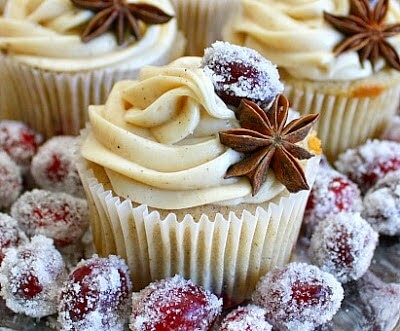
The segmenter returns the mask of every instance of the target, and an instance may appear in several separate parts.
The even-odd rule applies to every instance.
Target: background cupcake
[[[179,274],[237,302],[249,297],[259,277],[273,267],[287,262],[296,241],[305,206],[318,164],[318,158],[312,157],[312,146],[315,140],[307,134],[318,116],[310,115],[287,124],[288,104],[284,96],[275,97],[283,89],[275,67],[252,50],[217,42],[207,52],[203,59],[195,57],[182,58],[164,67],[148,67],[142,70],[139,81],[124,81],[115,85],[105,105],[89,107],[90,127],[83,137],[81,152],[83,159],[80,172],[90,205],[94,242],[101,255],[116,253],[126,259],[138,288],[146,286],[150,281]],[[257,68],[260,74],[235,80],[230,74],[239,63],[247,69]],[[230,93],[236,91],[241,94],[246,86],[250,100],[242,101],[238,107],[228,106],[218,95],[228,100],[237,101]],[[275,100],[267,115],[255,102],[266,103]],[[279,135],[282,140],[271,137]]]
[[[222,29],[225,24],[233,15],[238,8],[240,0],[172,0],[176,11],[179,27],[185,34],[187,40],[186,55],[202,55],[205,48],[207,47],[217,40],[222,40]]]
[[[0,20],[0,75],[4,83],[0,85],[0,114],[2,118],[21,120],[26,122],[38,131],[48,136],[56,134],[78,134],[80,128],[85,124],[88,104],[101,104],[115,82],[122,79],[137,77],[140,68],[149,64],[164,64],[181,55],[183,47],[183,39],[178,32],[173,9],[168,0],[143,1],[141,5],[131,2],[123,6],[124,14],[122,24],[117,24],[118,4],[92,1],[89,6],[85,1],[54,0],[24,1],[9,0],[0,4],[3,10]],[[99,17],[108,17],[109,21],[104,22]]]
[[[398,108],[400,85],[400,63],[397,53],[400,43],[399,27],[394,25],[400,22],[400,9],[398,3],[393,0],[366,1],[368,0],[308,1],[242,0],[242,11],[225,27],[225,36],[227,40],[256,49],[277,64],[285,84],[285,93],[294,109],[304,114],[320,112],[321,116],[318,126],[318,131],[328,158],[334,159],[340,152],[363,143],[369,138],[378,136],[382,131]],[[355,22],[345,25],[350,19]]]

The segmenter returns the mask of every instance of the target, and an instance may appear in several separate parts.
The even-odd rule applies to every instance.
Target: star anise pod
[[[309,188],[303,169],[298,160],[309,159],[314,155],[296,144],[305,138],[318,118],[319,114],[306,115],[292,121],[286,125],[289,107],[289,103],[285,96],[279,94],[270,109],[266,112],[253,102],[242,98],[237,114],[241,128],[234,129],[218,132],[221,143],[239,152],[248,154],[243,160],[231,166],[227,172],[225,178],[244,176],[248,177],[252,185],[253,196],[257,193],[266,179],[269,167],[273,169],[276,177],[290,192],[296,192]]]
[[[142,37],[138,20],[140,20],[148,24],[162,24],[168,22],[172,17],[157,7],[148,4],[140,3],[130,3],[126,0],[71,0],[74,5],[81,8],[93,11],[97,13],[88,24],[81,37],[83,42],[88,42],[109,30],[114,26],[116,30],[118,44],[120,45],[124,43],[125,30],[128,28],[137,41]]]
[[[389,0],[378,0],[373,7],[368,0],[350,0],[351,4],[351,8],[349,16],[337,16],[324,12],[324,19],[347,36],[342,42],[335,46],[334,51],[338,55],[347,51],[357,51],[359,55],[359,59],[361,64],[368,58],[371,62],[374,67],[377,60],[381,56],[385,59],[390,66],[400,71],[400,60],[399,56],[394,48],[386,39],[400,33],[400,24],[384,24],[384,20],[388,11]]]

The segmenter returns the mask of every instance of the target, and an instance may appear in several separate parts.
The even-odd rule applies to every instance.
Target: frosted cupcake
[[[103,103],[115,81],[130,78],[136,78],[141,67],[151,64],[155,65],[167,63],[181,55],[184,46],[183,37],[179,34],[172,6],[168,0],[146,0],[138,4],[133,1],[121,1],[41,0],[9,0],[0,2],[0,55],[0,75],[6,84],[0,84],[0,114],[2,118],[21,120],[28,123],[36,130],[48,136],[58,134],[77,134],[86,121],[88,105]]]
[[[186,53],[188,55],[202,55],[205,47],[207,47],[217,40],[222,40],[222,30],[227,21],[234,15],[235,11],[239,9],[240,0],[171,0],[175,7],[179,26],[187,38]]]
[[[301,0],[297,1],[285,0],[242,0],[242,11],[226,26],[224,35],[226,39],[234,43],[244,45],[255,49],[278,65],[285,87],[285,93],[294,109],[303,114],[320,112],[321,116],[317,129],[323,143],[324,151],[332,161],[339,153],[363,143],[369,138],[379,136],[399,106],[400,78],[400,62],[397,51],[400,47],[400,37],[399,30],[400,16],[399,4],[393,0],[368,1],[364,0]]]
[[[278,93],[283,89],[275,66],[252,50],[218,42],[207,50],[204,58],[194,57],[181,58],[166,66],[143,68],[138,81],[124,81],[116,84],[104,105],[89,107],[90,126],[84,135],[81,150],[83,161],[79,168],[90,207],[94,241],[99,253],[105,255],[116,253],[126,259],[135,280],[136,289],[140,289],[152,281],[179,274],[237,302],[249,297],[260,277],[273,267],[287,262],[297,238],[305,206],[318,164],[318,158],[312,156],[317,141],[309,132],[318,116],[310,115],[287,123],[288,109],[287,99]],[[257,104],[268,104],[268,113],[264,112]],[[248,99],[237,100],[234,91],[243,98],[246,91]]]

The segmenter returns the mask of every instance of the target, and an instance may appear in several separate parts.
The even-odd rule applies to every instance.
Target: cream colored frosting
[[[333,51],[334,47],[343,40],[344,36],[323,19],[323,11],[338,15],[348,15],[350,8],[350,0],[242,0],[242,9],[224,29],[224,35],[225,39],[235,44],[243,45],[257,50],[274,63],[283,68],[296,78],[319,80],[350,80],[368,77],[374,72],[369,60],[360,65],[357,52],[348,52],[336,57]],[[389,24],[400,22],[400,6],[395,0],[390,0],[389,10],[385,22]],[[399,51],[400,47],[400,34],[392,38],[388,41]],[[376,71],[381,69],[386,65],[381,58],[376,67]]]
[[[251,185],[247,178],[238,178],[224,179],[227,169],[242,159],[243,155],[221,144],[218,135],[219,131],[239,126],[234,113],[214,92],[213,84],[200,67],[201,59],[196,57],[180,58],[166,67],[147,67],[142,70],[140,80],[136,81],[123,81],[115,85],[105,105],[101,106],[91,106],[89,110],[91,129],[80,150],[84,158],[104,167],[114,191],[119,195],[139,203],[162,209],[182,209],[211,203],[215,204],[232,205],[242,203],[260,203],[288,193],[284,186],[277,181],[271,170],[259,193],[254,198],[251,194]]]
[[[0,21],[0,49],[20,62],[45,69],[60,71],[72,71],[89,70],[98,68],[122,66],[126,69],[135,69],[150,63],[155,63],[173,48],[180,50],[183,46],[183,38],[178,34],[176,18],[165,24],[143,26],[144,37],[138,42],[132,40],[126,45],[118,46],[114,32],[108,32],[87,43],[82,42],[80,36],[84,28],[93,16],[93,12],[75,7],[70,0],[7,0]],[[149,3],[158,7],[170,15],[174,15],[173,9],[168,0],[144,0],[140,3]]]

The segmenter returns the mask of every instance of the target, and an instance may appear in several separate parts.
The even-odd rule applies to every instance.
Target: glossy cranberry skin
[[[178,331],[201,330],[209,330],[214,323],[221,309],[222,301],[217,299],[217,297],[204,289],[190,282],[185,280],[179,276],[157,282],[151,284],[139,293],[133,295],[133,300],[131,320],[130,326],[131,330],[161,331],[174,330]]]
[[[0,121],[0,147],[9,154],[12,159],[19,165],[24,167],[29,165],[32,158],[35,154],[41,141],[41,137],[34,132],[31,128],[21,122],[4,120],[5,121]]]
[[[341,212],[345,212],[360,211],[362,207],[361,193],[356,184],[345,176],[328,167],[320,168],[309,197],[306,207],[303,226],[305,235],[309,238],[319,223],[331,215],[335,215]]]
[[[24,193],[13,205],[11,209],[11,215],[17,220],[20,227],[30,236],[41,234],[53,239],[56,246],[61,247],[76,243],[82,237],[88,226],[88,216],[87,203],[85,200],[63,193],[35,189],[35,190]]]
[[[107,258],[102,258],[95,256],[90,259],[82,262],[72,271],[68,279],[61,292],[59,311],[60,322],[64,330],[86,328],[93,328],[119,330],[123,327],[129,305],[129,300],[132,286],[129,277],[128,270],[123,260],[115,256],[111,256]],[[101,316],[94,320],[93,316]]]
[[[291,263],[283,267],[274,269],[265,276],[261,278],[252,297],[254,303],[266,309],[267,313],[267,320],[276,328],[280,330],[312,330],[317,326],[322,324],[331,319],[338,309],[343,298],[343,289],[338,281],[331,275],[322,271],[317,267],[301,263]]]
[[[31,317],[38,318],[44,317],[53,314],[57,311],[57,306],[59,290],[67,275],[64,262],[62,256],[55,248],[52,240],[42,236],[35,236],[28,242],[23,244],[16,248],[8,248],[0,269],[0,281],[2,289],[2,295],[6,302],[7,307],[16,313],[22,313]]]

